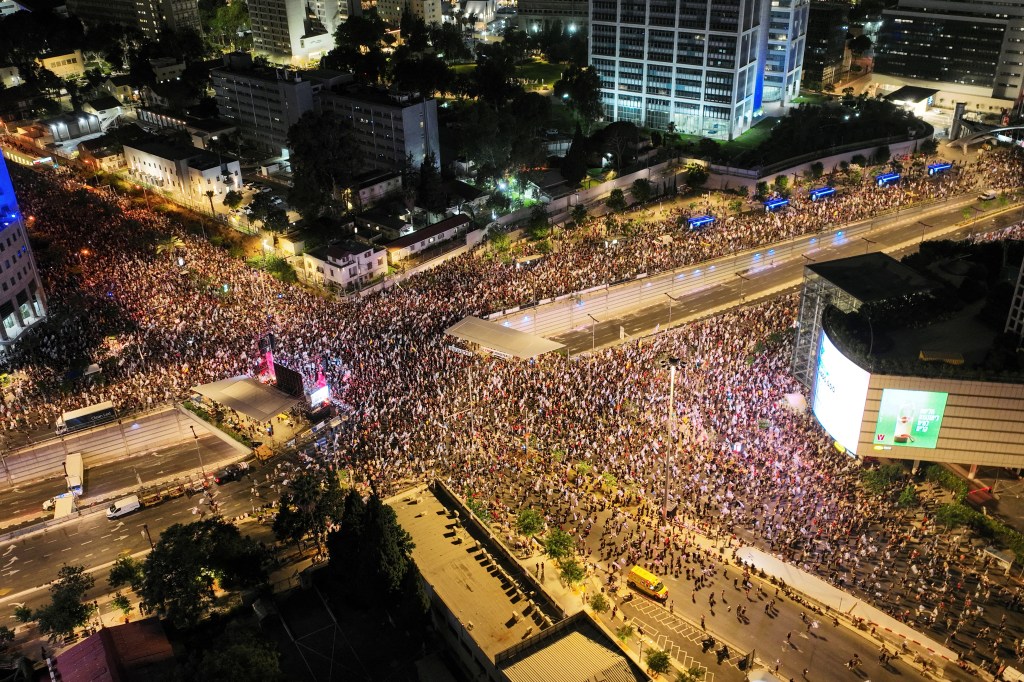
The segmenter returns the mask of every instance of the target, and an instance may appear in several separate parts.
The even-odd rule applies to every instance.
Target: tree
[[[700,667],[695,665],[685,670],[679,671],[676,678],[676,682],[702,682],[706,676]]]
[[[936,154],[938,147],[938,141],[933,138],[928,138],[922,142],[919,149],[922,154],[929,156]]]
[[[586,159],[588,151],[588,141],[583,135],[581,127],[577,124],[571,144],[561,163],[560,172],[562,176],[570,186],[575,187],[586,175],[587,168]]]
[[[622,121],[618,121],[610,124],[599,132],[603,148],[611,151],[616,169],[621,169],[631,164],[634,158],[635,152],[639,139],[639,130],[633,123]]]
[[[607,612],[611,607],[609,601],[602,592],[597,592],[592,595],[589,600],[591,608],[597,613],[601,614]]]
[[[173,258],[174,254],[179,250],[185,248],[185,242],[179,237],[171,235],[156,244],[156,251],[157,255],[163,255],[165,254]]]
[[[213,198],[216,193],[212,190],[206,190],[205,195],[208,199],[210,206],[211,210],[211,214],[215,214],[215,210],[213,202]]]
[[[623,211],[626,207],[625,195],[621,189],[616,188],[611,191],[605,203],[610,208],[614,211]]]
[[[119,592],[117,592],[111,601],[111,604],[126,616],[132,612],[133,608],[130,599],[126,596]]]
[[[701,157],[711,160],[717,159],[720,153],[721,148],[720,143],[713,139],[704,137],[698,143],[697,150]]]
[[[331,203],[336,187],[347,187],[361,165],[361,159],[346,126],[330,113],[308,112],[289,129],[288,142],[292,155],[293,188],[289,194],[289,201],[307,218],[318,218]]]
[[[397,62],[392,71],[392,85],[400,89],[419,92],[426,96],[431,96],[435,93],[446,93],[451,92],[454,82],[453,73],[444,61],[433,55],[424,55],[419,57],[406,59]]]
[[[824,165],[821,161],[816,161],[810,165],[809,169],[812,178],[816,180],[822,177],[824,170]]]
[[[493,249],[499,253],[504,253],[510,250],[511,246],[511,240],[507,232],[496,230],[490,230],[488,233],[488,241]]]
[[[601,82],[596,70],[591,67],[572,64],[562,74],[561,79],[554,84],[553,93],[556,98],[560,98],[575,115],[577,123],[589,127],[600,118],[603,110],[600,99],[600,92]]]
[[[214,647],[207,650],[198,669],[200,682],[276,682],[281,679],[281,673],[279,659],[280,654],[274,645],[254,631],[236,628],[228,631],[225,637]]]
[[[624,643],[626,642],[635,635],[635,630],[634,626],[628,624],[624,624],[618,627],[615,632],[617,638]]]
[[[295,542],[297,546],[309,534],[319,550],[325,540],[328,527],[341,521],[344,509],[344,493],[341,488],[337,475],[326,469],[320,471],[312,470],[305,470],[293,479],[287,492],[282,496],[279,509],[273,524],[273,531],[279,540]]]
[[[891,156],[890,148],[886,145],[882,145],[875,150],[873,157],[874,163],[880,165],[888,162]]]
[[[417,204],[432,214],[443,214],[447,208],[447,202],[441,177],[436,165],[436,158],[431,151],[425,155],[419,170],[419,183],[417,193]]]
[[[107,581],[109,586],[116,589],[127,585],[137,591],[142,582],[143,576],[143,563],[129,555],[122,555],[117,558],[111,568]]]
[[[224,205],[231,209],[239,208],[244,199],[244,198],[241,192],[234,190],[230,190],[225,195],[223,201]]]
[[[757,181],[755,188],[755,197],[762,198],[762,199],[767,197],[769,192],[769,186],[767,181]]]
[[[569,586],[577,584],[583,581],[586,576],[586,571],[583,565],[574,557],[569,557],[558,560],[558,566],[560,571],[561,579]]]
[[[57,579],[49,588],[51,601],[40,609],[32,610],[26,607],[19,607],[15,612],[15,617],[23,622],[36,621],[41,633],[49,637],[51,641],[72,636],[75,630],[87,623],[93,609],[92,604],[83,603],[86,594],[94,585],[94,578],[85,572],[85,567],[64,564],[59,570]]]
[[[542,239],[549,234],[551,230],[551,226],[547,210],[543,204],[535,204],[531,211],[528,221],[527,231],[531,239],[536,240]]]
[[[345,22],[338,25],[335,31],[335,41],[336,47],[321,59],[321,67],[353,72],[359,81],[374,83],[380,80],[385,71],[387,62],[385,51],[396,39],[388,33],[386,23],[374,12],[364,14],[352,15]]]
[[[544,522],[543,517],[535,510],[531,508],[525,508],[519,513],[516,526],[519,533],[524,536],[531,537],[537,534],[543,528]]]
[[[781,193],[785,193],[789,186],[789,177],[783,174],[781,174],[775,177],[774,185],[775,191]]]
[[[651,671],[657,674],[662,674],[668,672],[670,665],[670,657],[667,651],[655,649],[649,649],[645,656],[648,667]]]
[[[574,550],[574,541],[573,537],[563,530],[559,528],[552,528],[548,533],[544,541],[544,551],[547,556],[553,559],[558,560],[571,556]]]
[[[589,214],[585,204],[578,203],[573,206],[571,213],[571,218],[574,224],[578,227],[582,226],[589,220]]]
[[[638,203],[643,204],[651,199],[653,192],[650,181],[645,179],[637,179],[632,183],[631,192],[633,199]]]
[[[707,169],[704,165],[697,163],[691,163],[686,167],[687,175],[687,184],[693,187],[700,187],[704,185],[710,177]]]
[[[267,574],[264,564],[265,553],[252,538],[241,535],[237,527],[217,517],[186,524],[174,524],[162,533],[152,552],[147,556],[144,566],[144,578],[140,593],[146,606],[165,610],[168,618],[178,627],[189,627],[195,625],[213,603],[215,583],[227,590],[253,587],[266,583]]]
[[[871,38],[864,34],[862,34],[850,40],[849,45],[851,51],[857,54],[861,54],[871,49],[872,45]]]
[[[263,220],[263,225],[265,229],[276,233],[283,232],[288,226],[288,219],[287,212],[282,209],[277,207],[272,207],[267,213]]]

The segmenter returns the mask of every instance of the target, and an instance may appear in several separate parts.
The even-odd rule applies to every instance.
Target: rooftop
[[[541,604],[529,610],[540,622],[532,615],[524,615],[530,604],[529,596],[508,574],[516,568],[502,564],[491,546],[474,538],[460,520],[458,511],[446,505],[429,489],[403,497],[392,505],[402,527],[411,534],[415,544],[413,558],[423,578],[458,621],[466,627],[481,650],[494,662],[498,654],[521,642],[550,622],[550,618],[540,613],[545,607]],[[535,600],[547,602],[543,597],[533,596]]]
[[[125,146],[163,159],[175,161],[182,161],[190,159],[197,156],[199,152],[196,148],[188,147],[179,147],[158,142],[141,141],[133,143]]]
[[[173,651],[159,619],[148,618],[123,625],[103,628],[80,643],[62,653],[57,659],[57,667],[63,682],[143,682],[149,679],[159,670],[165,670],[173,660]]]
[[[98,111],[113,109],[120,107],[121,103],[113,96],[108,95],[89,100],[87,103],[94,109]]]
[[[889,256],[882,253],[871,253],[862,255],[806,265],[807,269],[825,279],[862,303],[877,302],[926,292],[934,288],[933,283],[910,268]]]
[[[914,86],[903,86],[884,98],[892,102],[908,102],[916,104],[925,101],[939,92],[939,90]]]
[[[392,250],[401,249],[429,238],[437,236],[451,229],[459,228],[470,223],[470,218],[464,214],[458,214],[458,215],[450,217],[401,237],[387,244],[387,248]]]
[[[394,92],[387,90],[360,85],[343,84],[343,85],[333,88],[331,94],[339,98],[395,107],[406,107],[419,104],[429,99],[422,96],[418,93]]]

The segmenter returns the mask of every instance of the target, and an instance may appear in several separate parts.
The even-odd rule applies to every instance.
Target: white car
[[[979,195],[978,199],[982,201],[988,201],[993,200],[997,198],[998,194],[995,190],[990,189],[983,193]]]

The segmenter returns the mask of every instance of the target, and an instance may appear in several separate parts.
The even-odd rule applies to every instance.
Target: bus
[[[64,413],[56,423],[56,434],[63,435],[112,421],[117,418],[116,409],[112,402],[106,401],[98,404]]]

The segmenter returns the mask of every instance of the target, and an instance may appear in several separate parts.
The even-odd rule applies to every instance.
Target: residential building
[[[15,339],[26,329],[46,319],[46,303],[41,282],[38,275],[22,214],[19,208],[5,160],[0,157],[0,344],[5,344]]]
[[[228,156],[211,153],[191,147],[178,147],[156,142],[134,142],[123,147],[126,164],[132,177],[170,193],[176,193],[189,200],[205,207],[209,199],[206,193],[212,191],[214,195],[222,197],[226,192],[238,189],[242,183],[242,175],[238,160]]]
[[[360,159],[365,167],[402,170],[410,161],[418,167],[428,155],[433,155],[435,166],[440,167],[440,150],[437,121],[437,104],[434,99],[421,97],[417,94],[399,93],[364,87],[345,87],[321,92],[317,102],[320,110],[334,113],[351,127],[351,137],[360,151]]]
[[[111,76],[101,86],[104,90],[117,99],[121,104],[130,104],[136,102],[139,97],[139,93],[138,89],[132,82],[130,77],[126,75]]]
[[[346,289],[352,286],[362,286],[386,274],[388,268],[387,251],[373,244],[350,240],[302,254],[304,279],[309,282],[332,288]]]
[[[254,52],[274,60],[301,64],[317,60],[335,47],[334,34],[336,27],[346,19],[348,13],[341,11],[348,5],[345,0],[302,0],[248,0]]]
[[[343,192],[343,199],[347,201],[349,210],[367,210],[383,200],[394,196],[402,191],[403,183],[401,174],[397,172],[368,171],[354,178],[351,187]]]
[[[85,164],[88,169],[95,172],[114,173],[125,167],[126,163],[123,151],[120,147],[102,138],[98,138],[79,143],[78,148],[79,153],[78,160]]]
[[[1024,82],[1024,3],[999,0],[899,0],[898,6],[883,11],[883,22],[875,48],[875,72],[902,80],[901,85],[920,85],[933,87],[938,83],[962,86],[968,89],[944,88],[955,92],[969,92],[1011,104],[1021,96]],[[951,108],[956,95],[952,95],[946,106]]]
[[[409,0],[408,8],[413,16],[422,19],[427,26],[440,25],[443,21],[443,12],[441,0]]]
[[[83,77],[85,73],[84,61],[81,50],[76,49],[69,52],[60,54],[52,54],[40,57],[36,60],[42,68],[49,70],[58,77],[64,79],[77,79]]]
[[[324,88],[351,80],[351,75],[324,71],[304,72],[255,66],[248,55],[237,53],[225,56],[225,66],[211,71],[219,117],[238,126],[240,134],[245,141],[262,151],[273,154],[282,154],[287,147],[288,130],[303,114],[314,109],[314,95]]]
[[[86,24],[113,23],[129,26],[137,26],[135,0],[67,0],[67,7],[68,13],[79,18]]]
[[[164,57],[162,58],[150,59],[149,63],[152,69],[157,82],[161,83],[174,80],[178,80],[185,70],[186,66],[184,62],[172,57]]]
[[[560,23],[562,30],[570,34],[586,30],[588,19],[589,4],[587,0],[520,0],[517,4],[516,20],[520,29],[532,35],[547,30]]]
[[[165,27],[175,31],[190,29],[202,34],[197,0],[68,0],[67,4],[68,12],[88,24],[113,23],[138,28],[148,40],[158,40]]]
[[[83,112],[96,116],[99,121],[101,129],[105,132],[108,128],[116,123],[123,114],[123,109],[119,101],[114,96],[104,96],[84,103],[82,107]]]
[[[0,66],[0,84],[4,89],[14,87],[23,84],[24,82],[20,75],[20,71],[18,67],[13,65],[7,65],[5,66]]]
[[[834,84],[842,78],[844,60],[846,52],[846,38],[849,28],[847,20],[849,5],[837,3],[819,3],[810,5],[804,62],[803,80],[815,89]]]
[[[469,217],[463,214],[459,214],[440,221],[392,241],[386,245],[389,262],[393,265],[449,240],[454,239],[459,233],[467,230],[471,222]]]
[[[784,101],[797,93],[807,12],[807,0],[678,0],[647,0],[638,3],[631,0],[592,0],[590,7],[590,62],[600,77],[602,102],[606,118],[663,130],[670,128],[682,133],[729,140],[751,128],[766,101]]]
[[[61,652],[60,656],[47,659],[51,673],[46,677],[64,682],[142,682],[167,676],[174,664],[174,652],[160,619],[152,617],[133,622],[102,628],[73,646]]]

